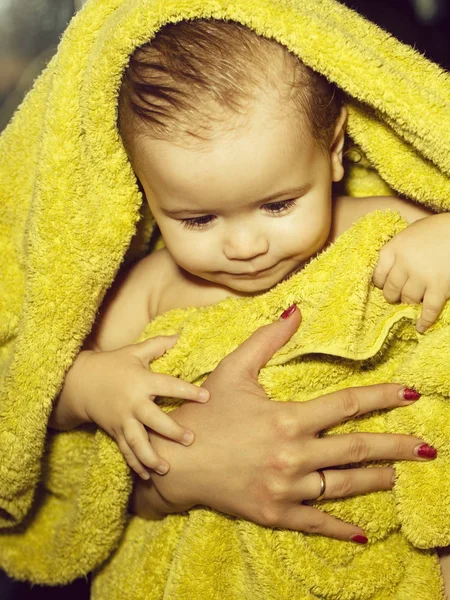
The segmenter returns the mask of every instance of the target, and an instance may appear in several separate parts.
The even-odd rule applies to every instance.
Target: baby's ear
[[[330,155],[332,174],[332,179],[335,183],[339,181],[344,177],[343,156],[343,152],[348,114],[348,110],[344,105],[336,122],[333,138],[330,149]]]

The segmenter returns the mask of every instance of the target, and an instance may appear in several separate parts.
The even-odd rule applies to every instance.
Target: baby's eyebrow
[[[297,197],[305,194],[312,188],[312,183],[306,184],[278,192],[269,196],[258,200],[253,203],[255,205],[276,201],[278,199],[285,196],[295,196]],[[162,208],[163,212],[168,215],[179,215],[180,213],[188,215],[196,215],[205,214],[205,209],[190,209],[183,207],[178,208],[173,208],[170,210]],[[218,211],[212,210],[206,211],[213,213]]]
[[[273,201],[281,197],[289,195],[294,196],[300,196],[308,192],[312,187],[311,183],[281,191],[262,199],[261,199],[254,203],[256,204]]]

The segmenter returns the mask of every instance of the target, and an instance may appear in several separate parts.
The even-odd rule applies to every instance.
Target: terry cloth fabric
[[[96,313],[122,262],[142,256],[153,226],[116,129],[117,97],[122,73],[133,50],[150,39],[164,23],[196,18],[232,19],[278,41],[347,92],[350,114],[348,130],[369,161],[348,170],[347,189],[354,195],[378,195],[390,189],[438,210],[450,209],[450,81],[447,73],[335,0],[90,0],[71,23],[55,56],[0,139],[0,253],[2,285],[0,299],[0,566],[14,577],[44,584],[62,584],[96,569],[93,600],[214,598],[247,599],[319,598],[438,599],[443,594],[433,547],[450,544],[449,426],[447,412],[450,334],[448,309],[434,328],[419,338],[411,325],[418,307],[388,306],[369,280],[381,245],[405,225],[395,213],[375,213],[363,219],[297,276],[258,298],[227,301],[211,308],[171,313],[152,324],[146,334],[181,330],[180,341],[167,358],[161,359],[160,368],[198,382],[232,349],[255,328],[274,319],[296,299],[305,317],[300,331],[261,373],[261,381],[273,399],[303,401],[324,392],[350,385],[395,380],[418,389],[424,397],[414,406],[346,424],[348,430],[413,432],[439,448],[439,458],[432,463],[397,464],[398,481],[394,493],[380,493],[324,504],[325,509],[364,526],[373,541],[367,548],[291,532],[272,531],[201,508],[151,524],[127,514],[131,475],[115,444],[102,432],[90,427],[49,435],[47,420],[64,377],[92,325]],[[209,340],[207,354],[197,351],[197,339]]]

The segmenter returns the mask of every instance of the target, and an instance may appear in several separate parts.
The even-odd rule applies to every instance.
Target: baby
[[[187,446],[195,438],[152,402],[158,395],[205,402],[209,392],[190,383],[149,371],[149,363],[174,345],[177,336],[161,337],[133,344],[150,320],[170,309],[214,304],[230,296],[245,296],[263,293],[298,270],[364,214],[381,208],[397,210],[411,224],[383,248],[373,278],[389,302],[424,303],[417,329],[422,332],[435,321],[450,293],[449,235],[450,215],[432,212],[396,197],[353,198],[333,195],[333,184],[344,176],[343,159],[347,112],[333,86],[274,40],[268,40],[233,22],[199,20],[166,25],[152,41],[135,52],[123,77],[119,100],[119,130],[131,163],[166,245],[119,275],[104,304],[100,320],[67,375],[65,385],[55,407],[50,425],[61,430],[94,421],[116,440],[130,467],[146,480],[151,468],[164,475],[170,466],[155,453],[148,439],[147,428]]]

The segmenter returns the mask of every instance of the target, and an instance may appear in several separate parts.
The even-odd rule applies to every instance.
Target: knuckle
[[[295,458],[292,453],[283,449],[275,452],[271,459],[271,467],[278,472],[287,472],[291,471],[296,468],[296,463]],[[270,484],[271,480],[266,483]]]
[[[233,352],[224,357],[219,363],[216,369],[228,369],[226,370],[234,369],[236,365],[235,357]]]
[[[366,460],[368,456],[368,446],[365,440],[361,435],[357,434],[353,434],[350,441],[348,450],[349,452],[349,458],[351,462],[358,463],[362,462]]]
[[[134,451],[139,448],[140,444],[140,438],[134,435],[127,437],[127,442],[130,448]]]
[[[274,416],[274,429],[278,435],[282,439],[291,439],[295,438],[297,434],[298,426],[297,421],[293,415],[287,413],[287,412],[282,411]]]
[[[411,454],[411,452],[408,448],[408,446],[405,440],[401,438],[397,438],[395,441],[394,452],[396,457],[405,457]]]
[[[334,491],[338,497],[345,497],[353,495],[355,491],[355,488],[353,482],[350,477],[346,475],[336,483],[334,487],[335,487]]]
[[[428,300],[424,306],[423,310],[425,314],[434,314],[439,313],[442,307],[443,303],[439,301],[437,299],[435,300]]]
[[[270,478],[265,485],[265,491],[267,496],[272,504],[276,504],[285,499],[287,490],[286,487],[279,478]]]
[[[122,445],[125,440],[125,438],[123,430],[121,426],[112,425],[108,430],[107,430],[110,436],[118,443],[119,447]]]
[[[317,511],[317,515],[311,517],[304,523],[303,528],[304,531],[312,534],[316,534],[320,533],[325,530],[326,519],[325,515],[319,511]]]
[[[272,504],[268,504],[260,508],[258,520],[263,526],[271,528],[276,528],[280,523],[280,517],[279,512]]]
[[[123,450],[122,453],[127,463],[132,469],[136,469],[137,462],[136,458],[133,453],[128,450]]]
[[[395,258],[395,253],[393,249],[392,248],[391,240],[385,244],[382,248],[379,253],[379,263],[383,263],[383,265],[388,264]]]
[[[402,302],[402,303],[413,304],[419,303],[421,299],[417,296],[417,297],[413,294],[409,294],[402,294],[401,298]]]
[[[360,400],[356,391],[355,388],[349,388],[344,390],[342,395],[340,399],[343,416],[347,418],[351,418],[358,415],[360,408]]]

